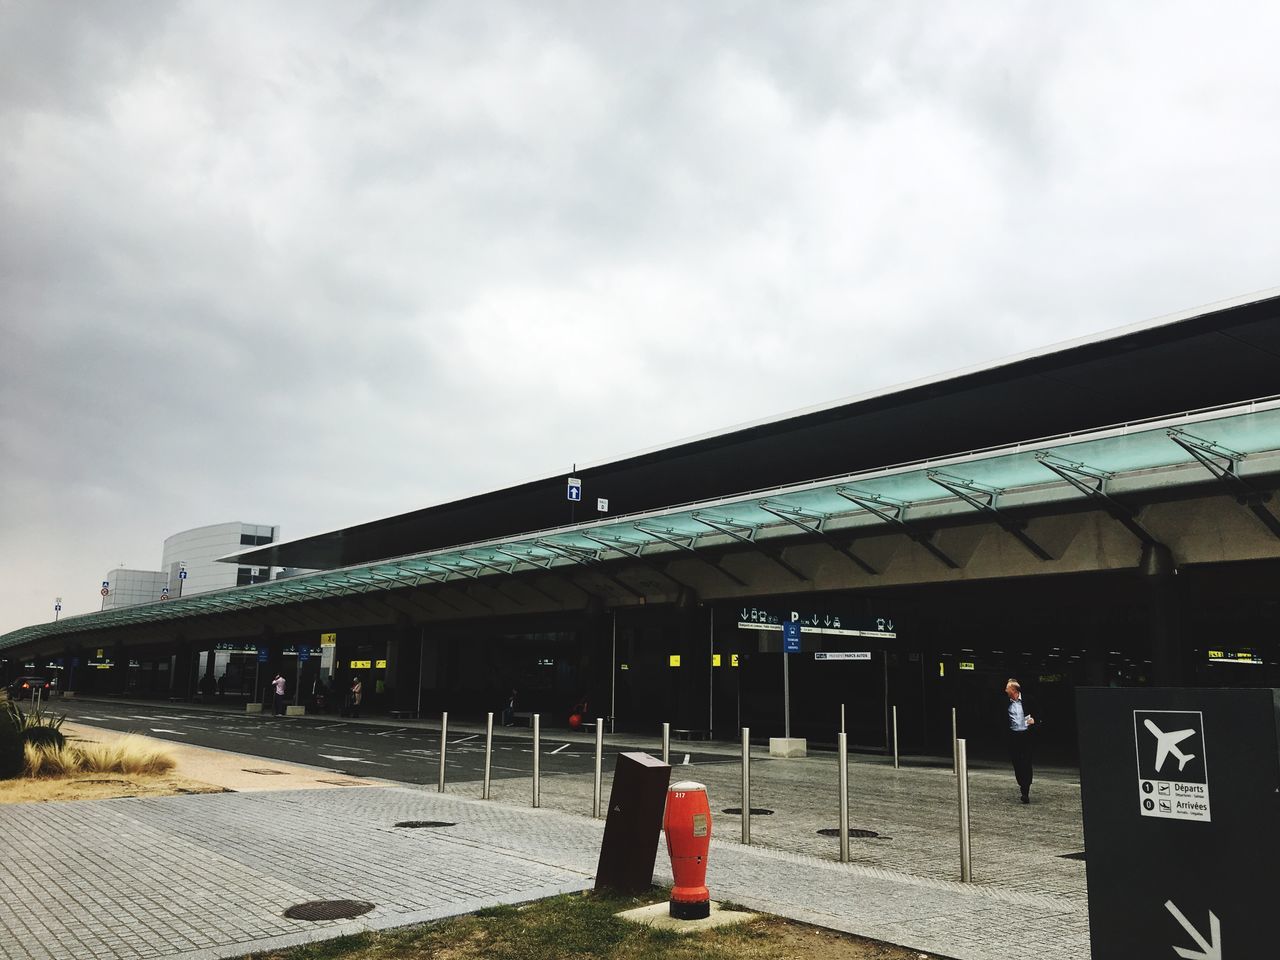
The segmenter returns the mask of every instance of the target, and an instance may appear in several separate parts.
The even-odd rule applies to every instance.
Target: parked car
[[[52,692],[53,688],[51,681],[47,678],[35,676],[22,676],[14,680],[7,688],[11,699],[21,704],[30,701],[34,693],[38,688],[42,700],[48,699]]]

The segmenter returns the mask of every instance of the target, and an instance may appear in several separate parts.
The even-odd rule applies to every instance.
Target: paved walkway
[[[450,784],[446,791],[394,785],[0,806],[0,827],[13,869],[0,872],[0,958],[226,958],[360,930],[398,926],[592,886],[603,823],[591,820],[591,776],[567,775],[542,779],[542,809],[529,809],[530,779],[494,781],[494,801],[480,801],[478,782]],[[851,841],[853,864],[837,863],[838,841],[816,832],[837,825],[833,756],[783,761],[754,755],[752,805],[776,811],[753,819],[753,847],[739,844],[740,818],[719,812],[740,802],[738,758],[726,747],[723,762],[675,769],[673,779],[689,775],[708,784],[716,826],[708,881],[716,898],[960,960],[1004,960],[1009,931],[1016,931],[1020,953],[1046,960],[1077,960],[1089,954],[1083,862],[1062,857],[1082,850],[1078,789],[1072,771],[1038,772],[1033,805],[1019,805],[1010,773],[992,768],[971,774],[975,884],[957,883],[955,781],[947,767],[902,769],[877,761],[850,764],[851,826],[878,831],[878,838]],[[237,774],[236,790],[279,785],[287,776],[244,775],[244,768],[287,768],[298,785],[334,775],[229,753],[188,748],[185,773],[208,781]],[[283,918],[285,907],[313,899],[364,899],[378,907],[358,920],[311,923]],[[444,820],[456,825],[437,829],[398,829],[402,820]],[[663,848],[656,880],[671,880]]]

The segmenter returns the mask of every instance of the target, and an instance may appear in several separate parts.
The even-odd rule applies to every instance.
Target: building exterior
[[[271,544],[279,539],[279,526],[248,524],[237,521],[195,528],[177,533],[167,538],[164,543],[161,568],[168,577],[172,596],[187,595],[272,580],[274,572],[268,565],[235,565],[218,562],[225,556],[240,552],[249,547]],[[179,575],[184,568],[186,572],[185,579]]]
[[[33,625],[0,638],[0,656],[58,657],[71,664],[100,649],[138,673],[106,669],[68,678],[76,687],[188,696],[227,670],[260,692],[249,671],[283,671],[303,691],[320,675],[344,689],[355,674],[378,707],[481,718],[518,690],[519,708],[562,723],[581,699],[618,729],[653,732],[662,721],[693,736],[780,736],[785,724],[782,676],[789,675],[792,735],[831,742],[843,713],[852,745],[886,750],[894,706],[905,751],[949,752],[953,710],[976,752],[999,722],[1005,679],[1016,676],[1036,701],[1042,747],[1069,760],[1075,749],[1075,689],[1092,685],[1280,686],[1280,520],[1274,496],[1280,475],[1280,291],[1187,312],[962,372],[776,418],[580,470],[574,478],[552,477],[284,544],[273,527],[234,535],[272,539],[223,550],[227,586],[154,604]],[[573,509],[575,499],[608,499],[609,514]],[[166,564],[192,562],[190,541],[165,554]],[[283,580],[264,579],[281,566],[314,570]],[[782,644],[786,623],[801,627],[791,653]]]
[[[123,607],[160,601],[169,582],[164,572],[158,571],[117,568],[108,572],[103,579],[108,585],[108,593],[103,599],[102,610],[108,610]]]

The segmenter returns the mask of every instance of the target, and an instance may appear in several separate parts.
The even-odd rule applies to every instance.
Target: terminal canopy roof
[[[1247,487],[1280,474],[1280,397],[1276,398],[1010,445],[960,455],[840,475],[738,495],[504,537],[486,539],[279,580],[80,616],[21,629],[0,638],[0,648],[135,624],[144,624],[380,591],[566,567],[587,566],[728,547],[769,550],[770,540],[838,535],[845,541],[896,526],[936,525],[980,511],[1000,522],[1008,511],[1031,513],[1100,498],[1104,506],[1117,498],[1132,503],[1207,482]],[[1280,520],[1255,501],[1255,511],[1280,537]]]
[[[1014,443],[1026,437],[1057,435],[1280,394],[1280,290],[1121,329],[998,363],[731,430],[577,471],[583,482],[584,511],[593,510],[596,497],[609,499],[611,513],[632,514],[759,490]],[[326,569],[561,526],[569,519],[562,475],[331,532],[242,552],[234,560],[242,564]],[[850,380],[859,377],[858,357],[849,357]],[[973,320],[957,321],[957,334]]]

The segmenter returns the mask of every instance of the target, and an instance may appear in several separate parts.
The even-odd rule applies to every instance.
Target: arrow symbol
[[[1221,960],[1220,929],[1220,921],[1213,912],[1209,910],[1210,937],[1208,942],[1170,899],[1163,904],[1167,909],[1199,947],[1199,951],[1173,946],[1174,951],[1185,960]]]
[[[745,607],[741,612],[740,619],[744,621],[748,620],[748,611]]]

